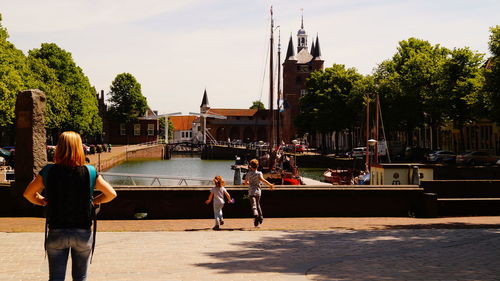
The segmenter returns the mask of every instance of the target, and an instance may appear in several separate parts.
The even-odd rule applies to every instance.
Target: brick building
[[[195,121],[196,140],[200,142],[203,142],[203,118],[206,118],[207,138],[207,142],[211,141],[224,142],[229,140],[234,141],[239,140],[243,142],[268,141],[268,132],[271,116],[269,110],[243,109],[211,108],[209,105],[207,92],[205,90],[200,108],[200,116]],[[225,119],[218,119],[209,116],[219,116],[227,118]]]
[[[313,71],[319,70],[323,70],[324,66],[324,61],[321,57],[322,55],[318,36],[311,46],[311,51],[309,51],[308,44],[308,36],[304,28],[303,20],[302,18],[301,27],[297,33],[297,55],[295,52],[292,36],[290,36],[285,60],[283,63],[283,94],[285,109],[281,116],[283,122],[281,139],[288,143],[295,138],[299,137],[294,125],[294,121],[300,110],[299,101],[300,97],[307,93],[306,86],[306,81],[310,76]]]
[[[114,119],[110,118],[104,99],[104,91],[101,91],[101,95],[97,95],[99,111],[99,113],[103,121],[103,143],[120,144],[136,144],[156,141],[160,133],[160,122],[156,112],[148,108],[144,116],[138,118],[136,122],[130,124],[126,124]]]

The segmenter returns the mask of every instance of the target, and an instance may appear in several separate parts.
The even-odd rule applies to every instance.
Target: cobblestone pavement
[[[93,263],[90,267],[90,280],[293,280],[500,280],[500,228],[492,224],[457,224],[455,218],[451,224],[427,224],[425,220],[410,225],[396,224],[380,229],[353,229],[341,228],[326,230],[263,230],[251,231],[229,228],[224,231],[212,231],[208,228],[192,228],[188,231],[99,232],[97,238],[97,245]],[[16,233],[0,232],[0,280],[48,280],[47,264],[43,250],[43,232],[24,232]],[[379,218],[365,218],[372,220],[372,225],[377,225]],[[225,226],[236,224],[234,220],[228,219]],[[177,223],[190,223],[189,219]],[[204,220],[205,224],[210,224],[212,220]],[[494,222],[498,222],[497,217],[491,217]],[[282,222],[291,219],[275,219]],[[267,219],[264,225],[274,219]],[[479,218],[481,222],[489,219]],[[471,221],[466,218],[461,221]]]

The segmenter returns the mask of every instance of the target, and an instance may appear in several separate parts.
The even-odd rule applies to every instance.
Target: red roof
[[[174,126],[174,130],[177,131],[182,131],[191,130],[193,121],[198,117],[196,116],[171,116],[170,115],[169,120],[171,120]]]
[[[210,114],[226,116],[245,116],[247,117],[254,116],[257,111],[257,109],[226,109],[210,108],[207,113]]]

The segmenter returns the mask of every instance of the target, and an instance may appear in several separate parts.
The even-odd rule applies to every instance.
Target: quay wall
[[[163,159],[165,151],[165,145],[155,145],[153,146],[133,146],[129,149],[127,149],[118,153],[114,153],[108,156],[107,153],[103,153],[99,156],[93,157],[90,164],[95,166],[99,171],[104,171],[109,169],[115,166],[120,164],[125,161],[135,159]]]
[[[436,180],[434,181],[422,181],[420,186],[334,186],[277,186],[275,190],[263,189],[262,205],[265,217],[317,217],[354,216],[373,217],[377,216],[398,217],[414,216],[419,217],[453,216],[500,215],[500,180]],[[149,219],[176,218],[212,218],[212,207],[204,204],[212,186],[190,186],[186,187],[172,186],[116,186],[118,197],[113,201],[102,206],[100,219],[133,219],[136,213],[147,213]],[[227,189],[236,200],[236,204],[226,204],[224,213],[227,218],[251,217],[249,202],[246,196],[248,188],[240,186],[228,186]],[[14,190],[13,185],[0,185],[0,195],[4,200],[0,207],[0,216],[18,216],[15,196],[19,195]],[[43,208],[30,205],[26,213],[35,216],[43,216]]]
[[[403,217],[416,215],[425,217],[430,212],[425,209],[425,201],[422,196],[422,189],[415,186],[406,186],[396,187],[382,186],[366,188],[353,188],[349,186],[330,188],[320,187],[286,186],[277,186],[275,191],[263,190],[261,202],[265,217],[300,217],[373,216]],[[147,213],[149,219],[184,218],[213,218],[212,206],[204,204],[210,192],[211,186],[203,187],[117,187],[118,196],[115,200],[102,206],[100,217],[104,219],[133,219],[135,213]],[[224,216],[230,218],[239,218],[252,217],[249,201],[246,196],[248,188],[242,187],[227,187],[228,191],[235,200],[236,204],[227,204],[224,208]]]

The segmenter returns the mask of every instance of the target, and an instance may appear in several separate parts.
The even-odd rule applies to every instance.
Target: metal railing
[[[126,180],[133,185],[142,185],[153,186],[156,182],[158,186],[162,186],[161,180],[168,181],[171,183],[165,185],[182,185],[189,186],[188,182],[192,183],[194,182],[198,183],[195,185],[209,185],[213,184],[213,180],[209,178],[195,177],[173,176],[142,174],[117,173],[106,172],[98,173],[108,180],[112,177],[116,177],[125,179],[124,184]],[[148,180],[149,184],[144,181]],[[137,183],[140,180],[142,183]],[[171,184],[177,182],[177,184]],[[141,180],[140,179],[145,179]]]

